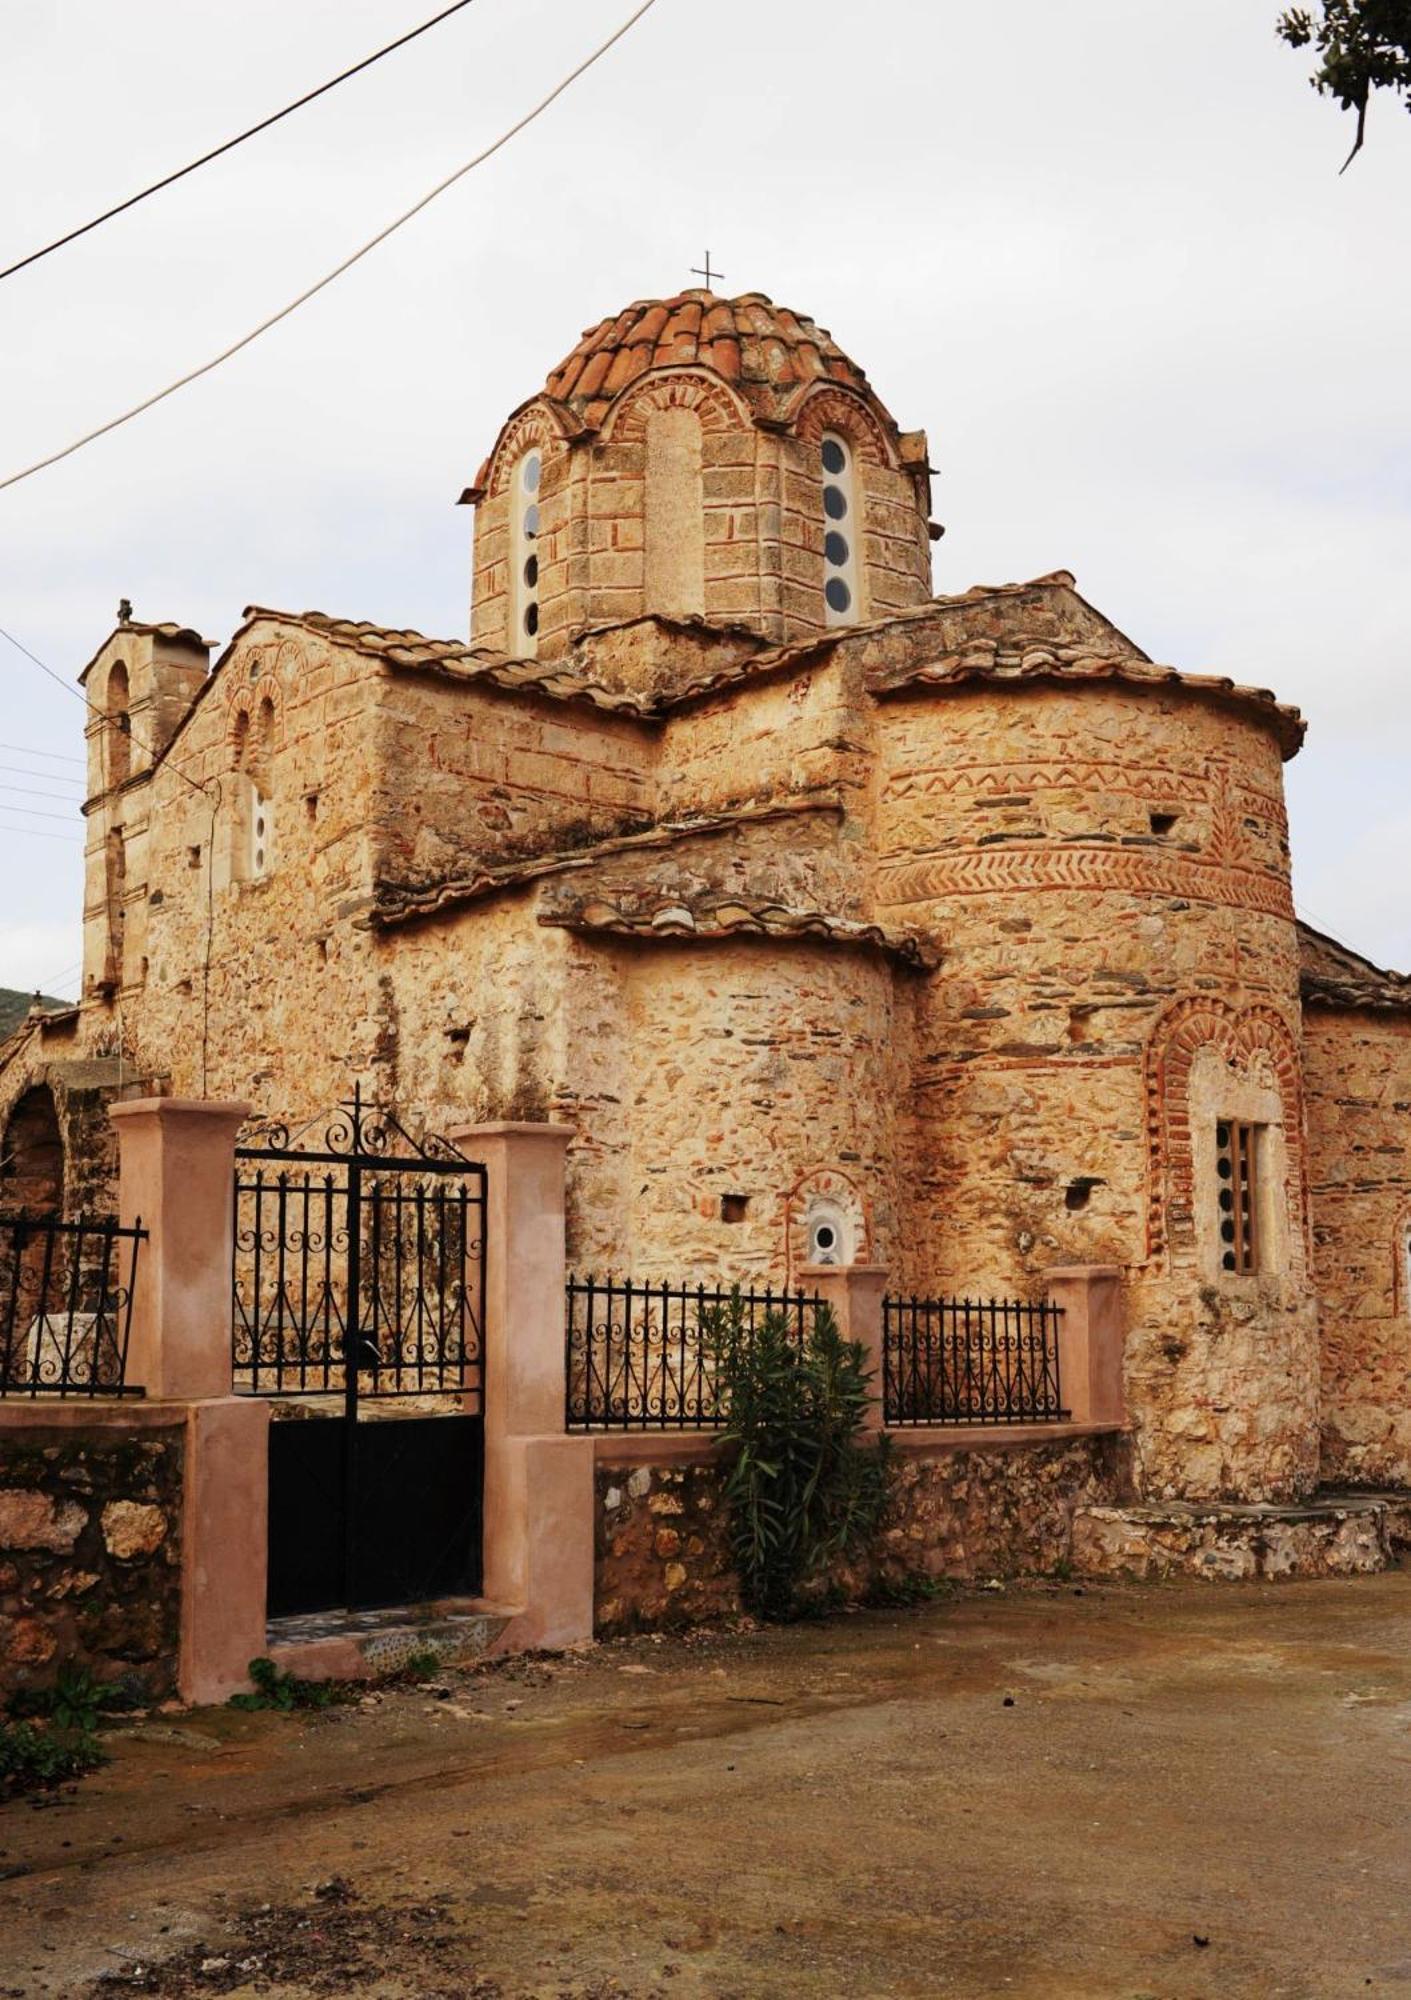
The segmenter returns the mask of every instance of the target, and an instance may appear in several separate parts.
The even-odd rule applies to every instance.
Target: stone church
[[[91,1201],[106,1169],[96,1108],[124,1089],[242,1098],[295,1126],[360,1085],[412,1124],[542,1118],[569,1124],[569,1254],[576,1267],[652,1276],[785,1277],[812,1259],[883,1263],[906,1292],[1029,1294],[1054,1264],[1116,1264],[1124,1271],[1127,1393],[1139,1490],[1152,1497],[1297,1498],[1320,1481],[1411,1484],[1411,984],[1295,921],[1282,778],[1305,724],[1269,691],[1157,664],[1082,597],[1069,573],[933,596],[927,437],[899,427],[858,366],[811,320],[764,298],[693,291],[604,319],[509,417],[463,497],[475,516],[470,638],[441,640],[330,615],[252,607],[218,659],[192,629],[125,618],[90,660],[83,987],[76,1007],[30,1018],[0,1052],[1,1199]]]

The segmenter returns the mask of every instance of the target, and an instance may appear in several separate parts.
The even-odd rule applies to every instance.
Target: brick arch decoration
[[[753,420],[745,407],[726,386],[704,371],[682,368],[655,372],[623,392],[608,414],[601,431],[603,441],[643,443],[649,418],[662,411],[678,408],[691,409],[698,417],[704,434],[752,430]]]
[[[873,1251],[873,1224],[872,1205],[859,1185],[850,1175],[838,1168],[813,1167],[799,1177],[784,1196],[784,1229],[783,1260],[788,1281],[792,1282],[794,1270],[805,1258],[804,1221],[810,1201],[818,1196],[836,1202],[850,1217],[856,1232],[854,1263],[870,1262]]]
[[[833,386],[821,386],[807,392],[795,415],[793,427],[798,437],[817,443],[825,430],[835,430],[849,440],[857,456],[866,462],[892,467],[899,463],[894,445],[874,413],[861,398]]]
[[[1257,1056],[1264,1055],[1273,1067],[1282,1106],[1287,1169],[1286,1191],[1293,1239],[1300,1245],[1305,1269],[1309,1261],[1310,1225],[1303,1091],[1297,1040],[1285,1019],[1275,1009],[1257,1004],[1240,1010],[1216,998],[1200,997],[1177,1002],[1157,1022],[1146,1047],[1144,1071],[1148,1157],[1146,1255],[1148,1262],[1174,1246],[1168,1223],[1172,1210],[1185,1218],[1180,1234],[1194,1241],[1195,1162],[1190,1123],[1189,1087],[1192,1065],[1203,1048],[1214,1048],[1231,1068],[1248,1073]]]
[[[485,497],[503,492],[507,486],[512,469],[525,452],[534,447],[546,453],[566,443],[569,434],[557,411],[545,400],[536,398],[511,417],[498,437],[487,464],[482,483]]]
[[[284,694],[280,682],[269,668],[265,667],[254,681],[246,681],[235,687],[230,698],[227,719],[228,763],[233,770],[248,766],[251,744],[257,752],[264,747],[257,741],[257,722],[262,707],[269,702],[273,716],[273,738],[270,748],[276,749],[282,746],[284,727]]]

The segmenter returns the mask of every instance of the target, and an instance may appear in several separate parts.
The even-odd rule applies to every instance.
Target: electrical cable
[[[455,0],[453,4],[384,47],[225,142],[37,250],[0,270],[1,282],[111,220],[263,132],[413,40],[472,3],[472,0]]]
[[[44,798],[54,804],[65,803],[77,808],[83,801],[76,798],[67,798],[61,793],[25,786],[16,787],[5,782],[0,782],[0,794]],[[8,769],[0,765],[0,769]]]
[[[45,830],[28,826],[19,826],[7,825],[0,828],[5,833],[20,833],[31,838],[44,838],[66,844],[84,846],[82,840],[74,836],[50,833]],[[14,809],[0,807],[0,811],[9,811]]]
[[[81,689],[72,685],[36,655],[4,627],[0,625],[0,636],[36,666],[61,689],[71,695],[109,727],[116,726],[115,718],[89,699]],[[162,762],[179,776],[193,789],[209,797],[209,787],[187,776],[178,760],[165,757]],[[158,762],[158,754],[153,746],[139,738],[131,731],[130,722],[124,732],[133,743],[149,757],[154,765]]]
[[[13,766],[6,763],[0,763],[0,771],[9,775],[20,775],[40,780],[48,784],[72,787],[80,791],[84,789],[82,781],[76,777],[62,776],[40,770],[34,770],[26,766]],[[64,796],[61,792],[47,794],[56,797]]]
[[[114,418],[27,467],[0,480],[0,492],[57,463],[142,414],[196,380],[208,375],[303,306],[395,233],[444,192],[500,150],[521,131],[540,117],[577,79],[592,67],[656,4],[656,0],[645,0],[613,33],[532,108],[478,154],[441,181],[415,203],[308,288],[218,354]]]
[[[0,751],[29,756],[35,756],[78,764],[86,762],[83,758],[67,753],[57,753],[34,746],[0,742]]]
[[[71,825],[74,815],[70,813],[47,812],[43,810],[25,806],[16,807],[7,805],[0,805],[0,810],[10,814],[57,820]]]

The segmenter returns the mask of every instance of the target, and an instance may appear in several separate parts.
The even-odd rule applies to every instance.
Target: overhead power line
[[[82,792],[84,782],[75,776],[61,775],[46,771],[33,769],[27,765],[16,766],[6,763],[0,763],[0,771],[10,775],[20,775],[40,780],[47,786],[73,787]],[[63,792],[49,792],[48,796],[63,797]]]
[[[577,79],[592,67],[656,4],[656,0],[645,0],[613,33],[539,101],[489,145],[427,192],[424,196],[308,288],[218,354],[124,412],[22,470],[0,480],[0,492],[57,463],[141,415],[181,389],[213,371],[291,315],[383,243],[444,192],[499,151],[520,132],[540,117]]]
[[[117,727],[116,718],[88,698],[82,689],[74,686],[49,666],[5,628],[0,625],[0,636],[33,664],[61,689],[74,698],[109,727]],[[189,777],[177,760],[168,757],[164,760],[166,768],[173,770],[190,788],[209,797],[209,787]],[[156,764],[158,754],[153,745],[142,740],[131,729],[130,720],[125,731],[131,741]]]
[[[20,755],[39,757],[78,764],[82,764],[85,760],[81,757],[68,753],[58,753],[33,746],[0,742],[0,750]]]
[[[56,820],[72,825],[75,817],[75,812],[52,812],[26,805],[17,806],[6,803],[0,803],[0,811],[11,814],[29,817]]]
[[[39,797],[56,804],[67,804],[76,810],[83,802],[78,798],[66,798],[64,794],[31,786],[22,786],[18,787],[0,781],[0,793],[8,795],[20,795],[28,797]],[[1,770],[11,767],[0,766]]]
[[[88,221],[0,270],[1,282],[125,212],[268,129],[423,34],[472,3],[472,0],[455,0],[452,5],[296,100]]]
[[[50,833],[30,826],[16,826],[8,825],[0,829],[9,834],[19,833],[31,838],[43,838],[57,841],[63,844],[83,845],[82,840],[75,836]],[[0,810],[13,810],[8,808],[0,808]]]

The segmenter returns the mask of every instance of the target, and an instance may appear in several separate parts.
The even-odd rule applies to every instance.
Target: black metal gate
[[[486,1237],[486,1170],[440,1137],[412,1138],[391,1113],[369,1109],[357,1089],[311,1146],[282,1125],[262,1124],[236,1149],[233,1361],[236,1392],[281,1399],[270,1435],[268,1615],[400,1604],[480,1590],[483,1465],[483,1345]]]

